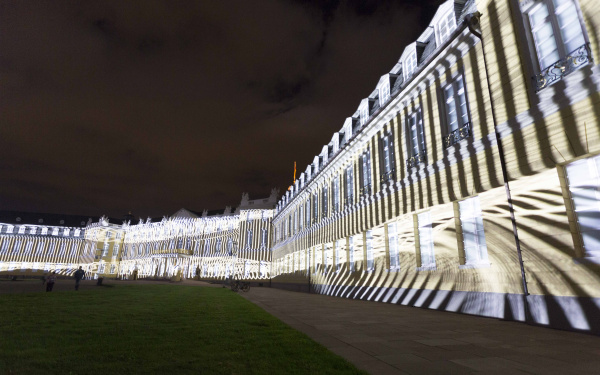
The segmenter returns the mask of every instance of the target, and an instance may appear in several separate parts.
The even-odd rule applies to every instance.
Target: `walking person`
[[[84,272],[81,265],[78,270],[74,273],[75,281],[75,290],[78,291],[80,285],[80,281],[84,278],[85,274],[85,270]]]
[[[55,283],[57,276],[55,271],[53,271],[46,279],[46,292],[51,292]]]

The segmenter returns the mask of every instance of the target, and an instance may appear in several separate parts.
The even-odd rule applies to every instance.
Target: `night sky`
[[[136,217],[170,215],[182,207],[196,211],[239,205],[242,192],[249,192],[251,199],[267,197],[272,187],[284,190],[292,183],[294,161],[298,162],[298,177],[347,118],[374,89],[380,77],[396,64],[405,46],[421,35],[441,1],[289,1],[281,0],[247,1],[0,1],[0,210],[12,210],[121,217],[131,210]]]

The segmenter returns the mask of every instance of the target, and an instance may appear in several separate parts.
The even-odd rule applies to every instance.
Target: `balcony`
[[[442,138],[444,148],[448,148],[464,139],[465,139],[471,136],[470,124],[466,123],[465,125],[453,131],[447,135]]]
[[[410,169],[422,163],[424,164],[426,161],[426,155],[425,151],[421,151],[421,152],[411,157],[406,161],[407,167],[407,169]]]
[[[390,181],[394,181],[395,179],[395,169],[392,168],[391,170],[382,174],[381,173],[380,180],[381,184],[384,184]]]
[[[566,57],[558,61],[546,68],[540,73],[533,77],[535,82],[536,92],[538,92],[560,80],[567,75],[588,64],[591,60],[591,52],[588,45],[584,44],[572,52]]]

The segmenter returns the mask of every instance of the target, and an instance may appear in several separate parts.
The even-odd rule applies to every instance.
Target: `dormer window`
[[[369,117],[369,109],[368,102],[366,101],[364,102],[363,102],[359,110],[360,121],[361,125],[364,125],[367,121]]]
[[[379,87],[379,103],[381,107],[390,99],[390,84],[389,75]]]
[[[403,66],[404,76],[405,80],[408,80],[413,74],[417,67],[417,58],[416,51],[412,51],[407,57],[404,61]]]
[[[450,12],[443,16],[441,18],[438,24],[435,25],[435,29],[436,35],[438,41],[438,45],[439,45],[445,42],[456,28],[456,23],[454,14],[451,10]]]

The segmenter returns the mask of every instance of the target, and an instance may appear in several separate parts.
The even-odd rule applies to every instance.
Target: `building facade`
[[[397,64],[379,80],[372,93],[363,101],[279,202],[274,219],[274,233],[272,285],[290,289],[531,322],[562,328],[600,332],[600,231],[599,127],[598,44],[600,13],[592,0],[448,0],[442,4],[422,36],[404,49]]]

